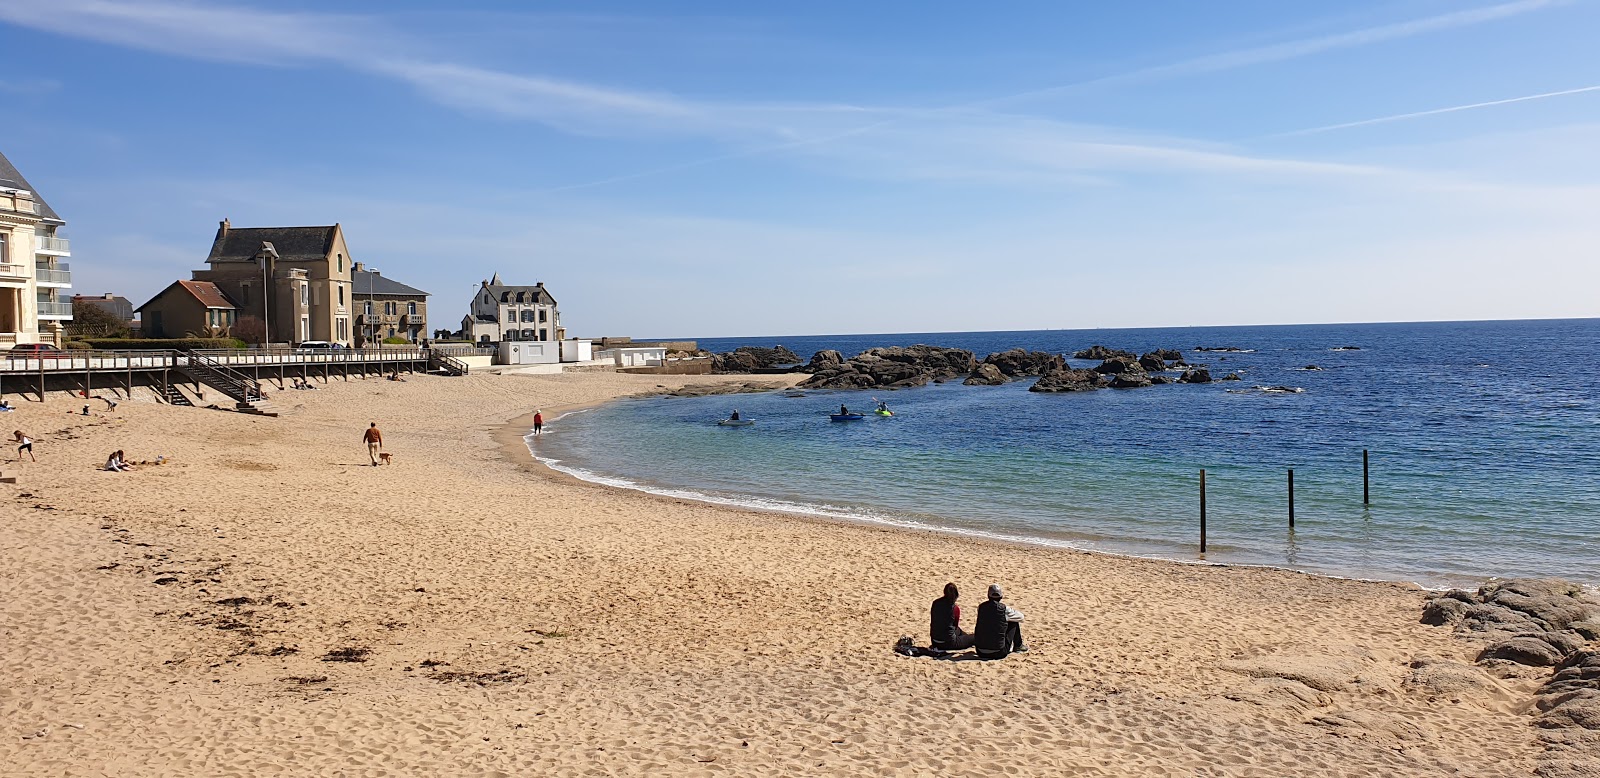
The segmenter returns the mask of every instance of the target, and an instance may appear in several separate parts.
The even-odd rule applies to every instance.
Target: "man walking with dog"
[[[366,444],[372,466],[378,466],[380,453],[383,444],[382,435],[378,429],[375,422],[372,422],[368,429],[365,431],[363,439]]]

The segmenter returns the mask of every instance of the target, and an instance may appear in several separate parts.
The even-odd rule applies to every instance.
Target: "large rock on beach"
[[[1089,348],[1080,350],[1073,354],[1073,359],[1096,360],[1104,360],[1118,357],[1137,361],[1137,356],[1131,352],[1107,347],[1102,345],[1094,345]]]
[[[1058,354],[1040,351],[1027,351],[1018,347],[1008,351],[992,353],[985,357],[983,363],[992,365],[1008,378],[1015,378],[1029,376],[1040,376],[1066,368],[1065,360]]]
[[[1100,375],[1092,370],[1080,369],[1064,369],[1044,375],[1029,388],[1030,392],[1072,392],[1093,390],[1103,388],[1104,384]]]
[[[777,345],[772,348],[754,347],[747,346],[738,348],[733,351],[713,356],[712,369],[713,373],[745,373],[797,364],[801,361],[799,356],[782,345]]]
[[[970,375],[978,365],[971,351],[918,344],[905,347],[883,347],[870,349],[841,364],[830,366],[817,366],[817,356],[812,361],[813,376],[797,385],[806,388],[905,388]]]

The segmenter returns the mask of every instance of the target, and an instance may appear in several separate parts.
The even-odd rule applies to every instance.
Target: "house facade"
[[[213,283],[237,308],[237,316],[256,316],[265,322],[269,342],[297,344],[306,341],[328,341],[352,346],[355,332],[352,281],[353,264],[340,225],[305,227],[234,228],[226,218],[220,224],[204,270],[193,271],[192,280]]]
[[[207,281],[177,280],[136,310],[141,314],[143,338],[179,338],[198,335],[202,336],[209,331],[229,328],[238,321],[239,307],[215,283]]]
[[[515,341],[551,341],[564,339],[565,331],[561,324],[557,302],[540,281],[533,286],[504,285],[496,272],[491,280],[483,281],[470,306],[470,312],[462,321],[462,337],[480,343]]]
[[[60,346],[64,325],[71,320],[71,304],[61,299],[62,291],[71,288],[70,270],[64,259],[70,256],[68,240],[59,234],[65,223],[33,188],[4,155],[0,153],[0,349],[27,343],[49,343]]]
[[[381,342],[385,339],[398,337],[415,344],[427,337],[427,301],[428,293],[381,275],[378,270],[369,268],[357,262],[352,269],[352,293],[357,306],[355,338],[357,346]]]

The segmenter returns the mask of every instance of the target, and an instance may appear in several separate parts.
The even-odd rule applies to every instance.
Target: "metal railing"
[[[35,278],[39,282],[70,284],[71,280],[70,268],[65,264],[59,264],[53,267],[44,263],[35,263]]]
[[[72,316],[72,305],[70,302],[50,301],[37,301],[37,315],[42,316]]]

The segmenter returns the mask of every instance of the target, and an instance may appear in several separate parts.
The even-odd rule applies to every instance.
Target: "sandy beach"
[[[1330,579],[1291,572],[1137,560],[726,508],[593,486],[537,466],[521,443],[525,416],[693,383],[751,378],[587,374],[334,381],[318,391],[272,392],[278,419],[170,406],[140,396],[86,419],[70,397],[23,403],[0,422],[35,436],[38,461],[3,466],[21,480],[0,492],[0,774],[11,775],[1183,775],[1530,775],[1541,753],[1527,710],[1544,672],[1494,680],[1470,665],[1480,645],[1418,621],[1425,593],[1412,586]],[[1029,653],[994,662],[902,658],[889,649],[902,634],[927,644],[927,608],[947,580],[959,584],[968,615],[992,581],[1024,612]],[[370,468],[360,435],[371,421],[382,429],[393,465]],[[96,470],[116,448],[135,460],[170,459],[123,474]]]

